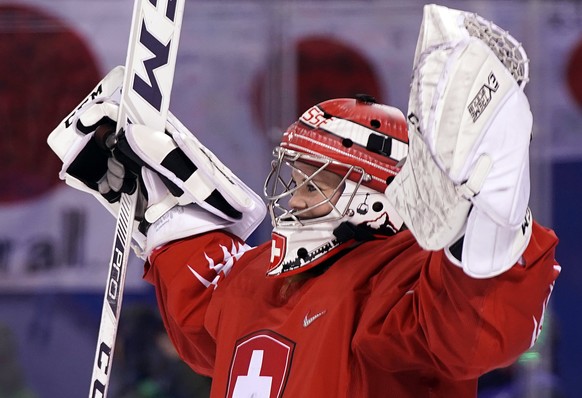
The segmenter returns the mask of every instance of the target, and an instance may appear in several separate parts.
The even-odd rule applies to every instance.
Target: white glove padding
[[[140,225],[141,232],[147,233],[142,241],[133,236],[139,247],[134,247],[137,255],[145,259],[154,249],[172,241],[214,230],[232,228],[236,223],[217,216],[202,208],[193,202],[176,207],[176,197],[171,194],[166,185],[161,179],[160,175],[145,166],[141,170],[141,179],[143,191],[147,193],[148,208],[144,213],[150,216],[149,220],[144,220]],[[150,218],[154,212],[155,219]]]
[[[399,212],[422,247],[431,250],[446,249],[464,235],[461,263],[465,272],[474,277],[490,277],[503,272],[517,262],[529,240],[529,234],[521,239],[507,239],[518,234],[526,214],[529,197],[529,143],[531,138],[532,118],[527,99],[522,90],[528,77],[527,58],[521,46],[511,37],[493,24],[475,15],[434,5],[426,6],[416,51],[409,107],[409,156],[403,168],[386,190],[386,195]],[[531,229],[524,229],[524,233],[531,233]]]
[[[91,131],[86,130],[80,131],[77,127],[77,120],[85,111],[91,105],[119,95],[122,85],[124,73],[124,67],[118,66],[110,71],[97,85],[68,116],[64,118],[48,137],[47,142],[51,148],[64,164],[69,164],[77,155],[81,146],[78,141],[91,139],[87,136]],[[96,126],[99,119],[92,117],[87,117],[87,126],[92,125]],[[101,113],[99,118],[110,115],[111,108]],[[60,178],[64,178],[63,172]],[[112,119],[115,120],[115,114]]]
[[[228,230],[243,239],[247,238],[266,216],[266,207],[262,199],[241,181],[189,132],[174,116],[170,114],[165,132],[155,131],[143,125],[130,125],[125,133],[124,140],[128,145],[130,152],[135,154],[139,160],[158,173],[169,190],[164,200],[155,203],[150,200],[144,218],[152,224],[173,206],[193,203],[224,220],[229,222]],[[130,155],[121,144],[120,149]]]

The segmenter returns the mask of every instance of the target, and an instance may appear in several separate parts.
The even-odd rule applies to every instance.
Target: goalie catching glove
[[[422,247],[431,250],[446,249],[449,258],[471,276],[481,278],[498,275],[516,263],[527,246],[531,232],[531,215],[527,209],[530,189],[529,172],[529,146],[532,128],[532,116],[523,89],[528,79],[528,59],[520,44],[500,28],[476,15],[429,4],[425,9],[416,51],[409,103],[409,155],[403,168],[386,190],[386,194]],[[451,246],[462,247],[459,258],[451,254]]]
[[[155,131],[143,125],[130,124],[126,131],[117,135],[113,134],[118,107],[112,97],[116,90],[101,90],[104,96],[90,96],[77,111],[62,122],[49,136],[48,143],[64,163],[59,177],[72,187],[93,194],[112,214],[117,215],[121,192],[131,193],[138,184],[140,188],[136,217],[138,228],[134,228],[134,249],[139,256],[145,258],[153,249],[173,240],[217,229],[224,229],[245,240],[266,216],[266,208],[262,199],[243,183],[206,148],[169,112],[166,131]],[[114,69],[97,87],[113,87],[118,77]]]

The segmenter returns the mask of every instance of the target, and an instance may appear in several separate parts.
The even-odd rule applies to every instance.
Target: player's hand
[[[75,130],[80,138],[71,148],[69,161],[64,162],[62,173],[66,173],[78,179],[91,189],[99,192],[108,202],[113,203],[119,200],[122,192],[131,194],[136,188],[136,167],[128,167],[134,165],[121,155],[116,148],[117,138],[115,134],[116,120],[118,106],[111,100],[99,100],[84,107],[78,114],[74,123]]]

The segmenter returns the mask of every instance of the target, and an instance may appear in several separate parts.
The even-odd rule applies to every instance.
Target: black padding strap
[[[101,149],[94,140],[89,140],[85,146],[67,169],[67,173],[81,181],[93,190],[98,190],[97,183],[107,172],[107,161],[109,154]]]
[[[449,247],[449,251],[454,258],[460,262],[461,262],[462,258],[462,253],[464,238],[464,234],[463,236]]]
[[[392,138],[375,134],[370,134],[366,147],[367,150],[389,157],[391,153],[392,145]]]
[[[215,189],[205,200],[205,202],[221,211],[225,214],[230,217],[238,220],[242,218],[242,213],[233,208],[226,200],[222,195],[222,194]]]
[[[179,179],[183,181],[187,181],[198,169],[194,163],[178,148],[175,148],[167,154],[161,162],[161,166],[173,172]]]

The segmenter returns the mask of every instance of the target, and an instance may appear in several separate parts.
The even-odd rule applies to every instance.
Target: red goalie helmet
[[[265,183],[265,193],[273,225],[271,262],[268,275],[289,275],[309,269],[341,250],[349,241],[369,239],[375,235],[391,235],[402,229],[402,220],[387,201],[384,192],[390,182],[400,169],[400,165],[407,155],[408,147],[407,123],[402,112],[393,107],[376,103],[372,97],[361,95],[353,99],[344,98],[325,101],[309,109],[285,132],[281,143],[274,151],[275,159],[272,163],[272,169]],[[320,193],[319,200],[312,206],[300,209],[293,208],[288,204],[291,197],[304,185]],[[326,172],[331,172],[340,177],[340,182],[331,194],[325,194],[315,183],[314,178]],[[317,217],[306,217],[313,209],[324,205],[331,209],[327,214]],[[297,164],[308,164],[311,171],[306,174]]]

